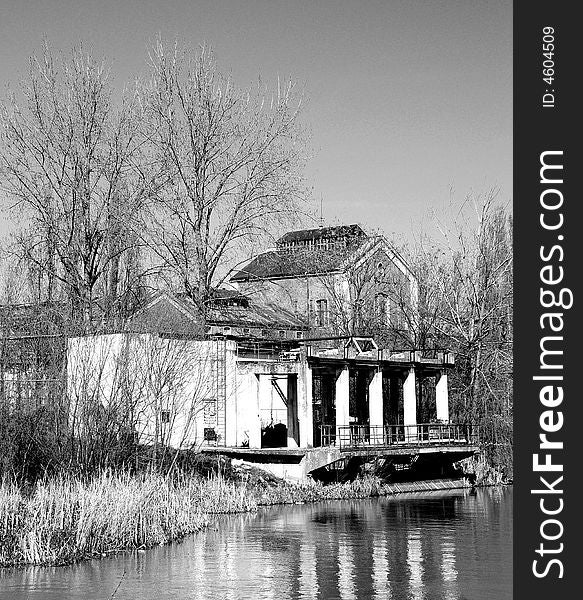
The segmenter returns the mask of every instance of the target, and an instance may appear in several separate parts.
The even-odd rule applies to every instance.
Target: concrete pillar
[[[437,378],[435,391],[436,393],[436,417],[438,421],[449,422],[448,383],[448,377],[446,371],[442,371]]]
[[[298,393],[297,404],[299,428],[299,447],[304,448],[313,447],[313,414],[312,375],[312,371],[305,359],[300,364],[298,371],[298,378],[297,389]]]
[[[403,405],[405,432],[405,441],[416,441],[417,437],[416,428],[410,426],[417,425],[417,410],[416,387],[415,369],[411,368],[404,379],[403,386]]]
[[[298,415],[297,392],[297,375],[287,375],[287,382],[287,448],[297,448],[299,444],[299,430]]]
[[[349,368],[343,368],[340,372],[336,380],[335,389],[335,404],[336,426],[336,445],[339,445],[340,438],[339,427],[349,425]]]
[[[372,444],[382,444],[383,442],[383,380],[383,374],[380,370],[374,373],[369,385],[369,414],[370,436],[370,440]]]

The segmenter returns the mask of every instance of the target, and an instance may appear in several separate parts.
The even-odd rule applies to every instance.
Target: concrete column
[[[445,422],[449,421],[448,385],[448,377],[446,371],[442,371],[437,378],[435,391],[436,393],[436,414],[437,420]]]
[[[371,428],[370,433],[370,439],[371,443],[383,444],[383,438],[383,374],[380,370],[374,373],[369,385],[369,424]]]
[[[297,375],[288,375],[287,380],[287,399],[288,403],[287,408],[287,448],[297,448],[299,444],[299,431],[298,416],[297,393]]]
[[[312,375],[312,371],[305,359],[300,364],[298,371],[298,381],[297,385],[298,391],[297,405],[298,409],[299,435],[299,447],[304,448],[313,447],[313,414]]]
[[[335,389],[335,403],[336,425],[336,445],[339,445],[340,436],[339,427],[349,425],[349,368],[343,368],[340,372],[336,380]]]
[[[403,401],[404,423],[405,426],[413,426],[417,424],[417,409],[415,371],[412,367],[404,378],[403,387]],[[416,430],[414,427],[405,427],[405,441],[414,441],[417,439]]]

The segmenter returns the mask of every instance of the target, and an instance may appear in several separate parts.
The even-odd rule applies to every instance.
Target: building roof
[[[278,305],[271,303],[253,304],[251,303],[246,306],[214,306],[209,309],[207,317],[208,324],[223,325],[230,325],[248,327],[255,327],[269,329],[287,329],[302,330],[307,329],[306,323],[297,315],[292,312],[285,309]]]
[[[288,232],[281,237],[277,242],[278,246],[284,244],[302,241],[341,238],[363,238],[367,236],[358,224],[345,225],[328,227],[322,227]]]
[[[325,273],[341,270],[349,257],[370,239],[358,224],[321,228],[288,232],[277,241],[277,248],[260,254],[232,276],[231,280],[236,282],[252,279],[266,279],[278,277],[291,277]]]
[[[292,254],[279,250],[265,252],[255,258],[231,277],[231,281],[244,281],[250,279],[267,279],[277,277],[290,277],[339,270],[346,259],[346,253],[333,252],[322,250],[310,250],[304,249],[296,251]]]
[[[224,289],[226,302],[213,302],[207,311],[206,326],[214,325],[264,329],[271,330],[304,330],[308,327],[299,316],[277,305],[270,303],[255,303],[239,293],[235,296]],[[183,294],[175,295],[163,292],[159,294],[153,299],[130,320],[135,324],[141,323],[147,328],[179,329],[183,331],[187,329],[196,329],[202,327],[201,319],[196,305],[191,298]],[[237,298],[237,302],[229,301]]]

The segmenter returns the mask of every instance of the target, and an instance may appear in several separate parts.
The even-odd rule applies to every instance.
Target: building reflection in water
[[[338,535],[338,567],[339,573],[338,586],[341,600],[356,600],[355,577],[355,568],[353,550],[348,536],[346,532],[340,532]]]
[[[372,540],[373,538],[372,553],[372,573],[373,595],[374,600],[389,600],[392,598],[391,589],[391,572],[390,567],[388,541],[383,531],[373,531]]]
[[[423,598],[423,557],[421,549],[421,536],[419,527],[412,527],[407,534],[407,563],[409,571],[409,586],[412,598]]]
[[[300,597],[310,600],[314,600],[318,598],[319,590],[317,578],[317,569],[315,547],[313,541],[304,542],[300,540],[299,547],[299,587]]]
[[[441,572],[444,588],[443,600],[455,600],[458,598],[457,585],[457,579],[458,573],[456,567],[456,562],[455,545],[451,536],[445,536],[441,542]]]
[[[228,599],[340,599],[372,598],[376,600],[460,600],[465,597],[479,597],[484,600],[501,600],[511,597],[512,510],[510,489],[504,492],[483,490],[473,497],[466,492],[417,495],[272,508],[254,514],[220,517],[210,529],[174,545],[61,568],[40,568],[6,571],[0,576],[0,596],[14,600],[29,599],[58,600],[110,597],[123,575],[123,580],[115,596],[116,600],[139,598]],[[497,573],[497,578],[487,577],[486,573]]]

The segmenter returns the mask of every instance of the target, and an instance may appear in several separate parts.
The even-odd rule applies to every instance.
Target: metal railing
[[[336,430],[334,426],[328,425],[320,425],[320,446],[330,446],[335,444],[336,436]]]
[[[338,444],[340,448],[352,448],[403,445],[463,444],[477,444],[479,440],[478,428],[470,424],[432,423],[423,423],[414,425],[392,425],[380,426],[358,425],[341,426],[337,428],[327,425],[320,426],[322,446]]]

